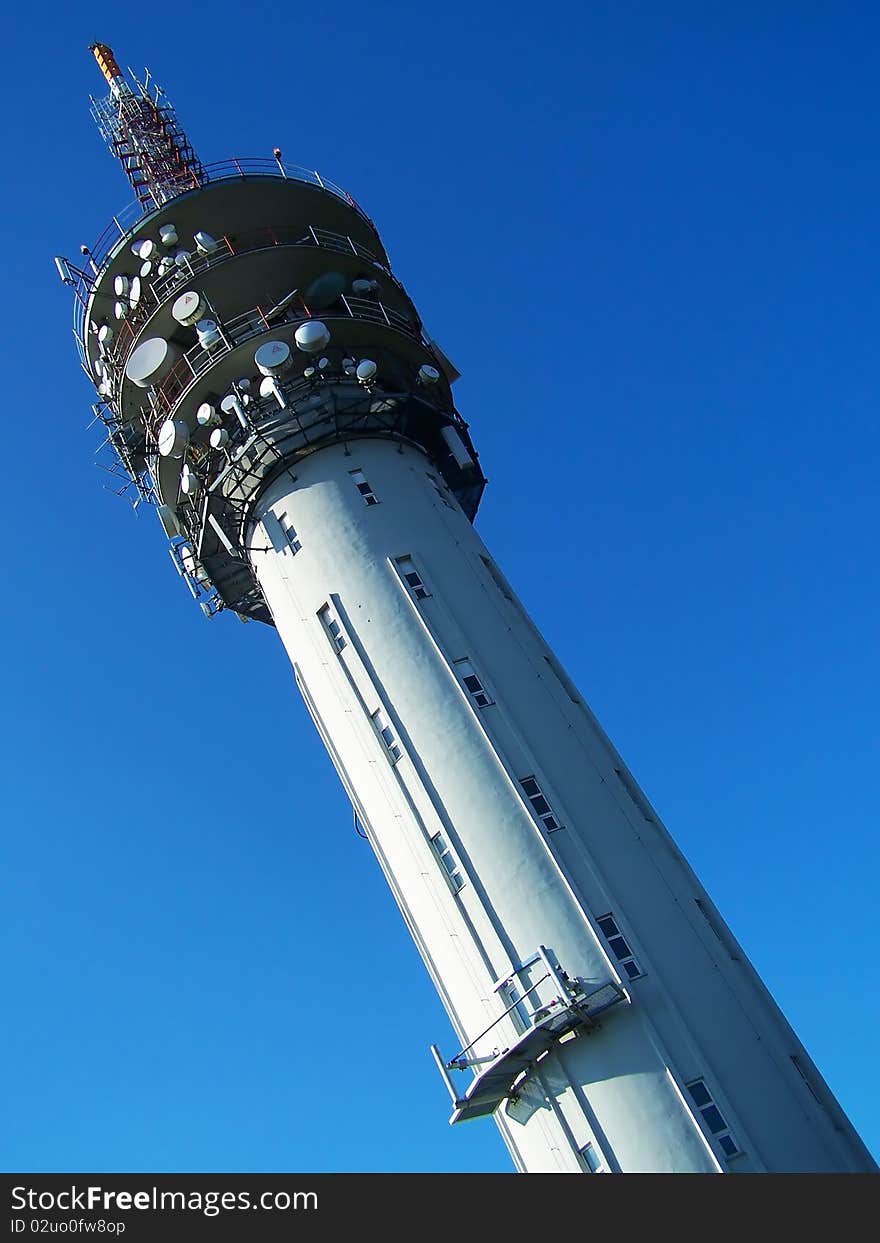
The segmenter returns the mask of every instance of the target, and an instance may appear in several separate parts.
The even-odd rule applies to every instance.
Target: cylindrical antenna
[[[93,54],[113,94],[117,98],[122,94],[131,94],[130,89],[124,78],[120,67],[110,47],[99,43],[91,44],[89,49]]]

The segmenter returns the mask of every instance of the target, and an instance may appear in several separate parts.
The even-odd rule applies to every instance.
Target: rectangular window
[[[697,1108],[706,1126],[726,1157],[731,1157],[739,1153],[740,1149],[732,1135],[722,1114],[713,1099],[703,1079],[698,1079],[685,1085],[694,1104]]]
[[[602,933],[606,939],[609,947],[623,967],[629,979],[635,979],[640,977],[644,974],[624,937],[622,935],[612,915],[610,913],[596,919]]]
[[[279,517],[278,521],[287,542],[291,550],[294,554],[301,550],[301,543],[293,526],[288,518],[286,513],[282,513]]]
[[[402,752],[392,729],[384,712],[380,709],[372,714],[372,720],[377,731],[384,743],[392,763],[396,763],[401,758]]]
[[[400,572],[416,600],[422,600],[428,598],[429,594],[410,556],[396,558],[396,563]]]
[[[346,640],[340,623],[329,604],[319,610],[318,615],[324,626],[337,652],[341,653],[346,646]]]
[[[451,509],[453,508],[436,476],[429,472],[425,472],[431,484],[444,506]]]
[[[589,1142],[580,1149],[580,1152],[588,1171],[592,1173],[606,1172],[605,1168],[601,1155],[591,1142]]]
[[[372,490],[363,473],[359,468],[348,472],[367,505],[374,505],[378,504],[378,500]]]
[[[468,659],[462,659],[453,662],[453,666],[458,676],[467,690],[470,696],[480,708],[492,705],[493,701],[486,691]]]
[[[520,779],[520,784],[537,816],[548,832],[553,832],[563,827],[553,812],[539,785],[533,775],[526,778]]]
[[[431,839],[431,844],[447,875],[452,888],[457,892],[464,888],[465,881],[460,869],[460,865],[452,849],[442,833],[437,833]]]

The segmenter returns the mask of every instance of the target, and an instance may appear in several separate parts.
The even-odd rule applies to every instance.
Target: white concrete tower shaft
[[[349,195],[313,172],[285,165],[277,157],[199,167],[200,185],[152,208],[119,215],[90,253],[91,272],[57,261],[77,295],[75,331],[122,482],[156,505],[177,568],[208,616],[226,611],[274,625],[291,659],[295,679],[457,1033],[459,1049],[432,1052],[451,1094],[453,1123],[493,1115],[519,1171],[628,1172],[861,1171],[875,1169],[872,1158],[632,776],[526,612],[472,525],[486,480],[450,388],[458,373],[423,331],[418,312],[392,270],[375,226]]]

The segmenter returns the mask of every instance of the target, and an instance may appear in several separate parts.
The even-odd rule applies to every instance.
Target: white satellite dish
[[[160,238],[163,245],[169,247],[176,244],[179,239],[177,231],[173,224],[168,223],[160,226],[159,231]]]
[[[156,243],[149,239],[140,242],[137,252],[138,256],[143,260],[147,260],[153,257],[157,250]]]
[[[121,300],[117,300],[114,305],[114,313],[117,319],[121,320],[124,319],[128,312],[129,308],[127,302]]]
[[[215,407],[210,402],[204,402],[198,408],[196,414],[196,418],[199,425],[203,427],[213,427],[220,423],[220,417]]]
[[[98,330],[97,337],[99,344],[103,347],[108,346],[112,341],[114,334],[113,330],[109,323],[103,323]]]
[[[300,325],[295,332],[295,340],[299,349],[308,354],[318,353],[329,344],[331,337],[329,330],[323,322],[318,320],[310,320]]]
[[[432,366],[428,365],[422,365],[419,370],[418,375],[419,382],[423,384],[429,384],[436,383],[440,378],[440,374],[439,370]]]
[[[148,388],[165,378],[178,360],[180,353],[178,347],[159,337],[148,339],[135,348],[129,357],[125,369],[125,376],[140,388]]]
[[[228,431],[224,428],[220,427],[215,429],[211,432],[210,439],[210,443],[212,447],[216,449],[223,448],[228,445],[230,437]]]
[[[254,357],[255,364],[262,375],[268,377],[283,374],[291,366],[291,352],[290,347],[285,341],[267,341],[256,350]]]
[[[206,301],[202,294],[194,290],[188,290],[176,298],[172,306],[172,316],[180,325],[189,326],[195,325],[203,316],[206,309]]]
[[[358,364],[356,371],[357,379],[362,383],[370,383],[376,376],[378,369],[377,365],[373,360],[365,359]]]
[[[181,268],[187,266],[191,257],[191,252],[182,249],[177,251],[173,257],[176,265]]]
[[[375,292],[378,288],[378,281],[363,278],[357,278],[352,283],[352,292],[359,296],[365,296]]]
[[[342,361],[342,367],[344,374],[350,376],[355,374],[356,370],[356,365],[355,360],[349,357],[345,357]]]
[[[212,319],[199,319],[196,325],[197,336],[200,344],[204,349],[208,349],[215,345],[222,340],[217,323]]]
[[[249,378],[242,378],[235,382],[238,389],[242,392],[247,392],[251,387],[251,382]]]
[[[197,231],[194,235],[194,240],[199,251],[204,254],[208,254],[218,246],[218,241],[205,231]]]
[[[158,448],[160,456],[164,457],[181,458],[189,441],[189,430],[187,425],[183,420],[166,419],[160,427],[158,437]]]
[[[142,288],[140,276],[136,276],[132,278],[129,290],[129,306],[133,309],[137,306],[141,298]]]
[[[180,483],[182,492],[186,495],[191,498],[195,497],[199,489],[199,480],[196,474],[188,464],[184,464],[182,469]]]
[[[122,298],[127,296],[130,285],[130,276],[123,274],[115,276],[114,285],[114,290],[117,298]]]

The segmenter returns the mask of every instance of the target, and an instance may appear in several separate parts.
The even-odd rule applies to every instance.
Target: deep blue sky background
[[[427,1047],[453,1041],[447,1021],[304,710],[292,735],[285,707],[298,692],[275,632],[224,616],[207,624],[173,571],[157,519],[110,495],[92,464],[91,392],[74,355],[70,297],[54,276],[53,253],[78,254],[131,195],[90,121],[87,96],[103,87],[86,45],[98,38],[166,85],[203,160],[282,151],[349,188],[379,224],[396,270],[463,377],[455,389],[491,480],[477,526],[671,829],[870,1147],[880,1155],[877,1073],[878,678],[877,435],[879,12],[875,4],[464,4],[337,3],[323,11],[261,2],[145,13],[135,6],[61,6],[21,9],[2,84],[18,127],[6,141],[5,380],[4,845],[2,892],[4,991],[2,1169],[42,1171],[509,1170],[510,1162],[491,1121],[448,1128],[449,1101]]]

